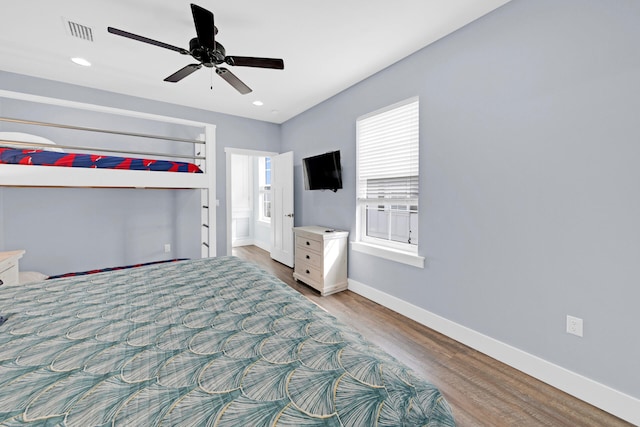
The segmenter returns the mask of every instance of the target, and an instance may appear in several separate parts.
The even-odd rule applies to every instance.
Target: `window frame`
[[[387,246],[393,249],[413,253],[417,253],[419,244],[412,244],[400,242],[395,240],[378,238],[367,234],[367,229],[366,225],[368,221],[367,215],[368,213],[367,205],[372,203],[366,200],[358,200],[361,218],[360,219],[363,229],[361,230],[360,241],[367,243],[376,244],[383,246]],[[410,224],[411,206],[417,206],[418,204],[417,199],[407,199],[400,202],[396,200],[382,202],[378,204],[378,210],[380,205],[384,205],[384,211],[389,213],[389,222],[392,221],[391,213],[396,212],[405,212],[409,215],[408,220]],[[407,206],[406,212],[400,209],[394,209],[393,206]],[[392,231],[392,225],[389,223],[389,235]],[[415,212],[419,215],[419,209]]]
[[[259,156],[258,161],[258,221],[269,224],[271,223],[271,216],[267,217],[264,215],[265,203],[265,196],[269,196],[268,204],[272,202],[271,197],[271,183],[266,184],[266,174],[267,170],[266,165],[268,158],[270,163],[270,156]],[[271,171],[271,167],[268,168],[269,172]],[[271,214],[271,209],[268,210]]]
[[[360,143],[361,139],[359,122],[410,104],[417,103],[418,113],[418,134],[419,132],[419,97],[416,96],[385,107],[359,117],[356,122],[356,229],[355,238],[352,244],[352,249],[361,252],[417,267],[424,268],[424,257],[418,256],[419,242],[419,232],[417,244],[406,243],[374,237],[367,234],[367,205],[383,205],[387,206],[396,205],[406,206],[409,211],[411,206],[417,206],[417,216],[420,212],[418,197],[379,199],[362,197],[360,185]],[[419,181],[419,168],[416,175]],[[390,226],[392,220],[390,210]],[[418,141],[418,152],[419,150],[419,139]]]

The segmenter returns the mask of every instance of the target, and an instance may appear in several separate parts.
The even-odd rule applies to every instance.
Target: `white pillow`
[[[42,281],[48,278],[48,276],[42,273],[37,272],[25,271],[23,272],[19,272],[19,284],[23,284]]]
[[[62,149],[53,147],[28,147],[24,146],[14,145],[8,142],[4,142],[4,140],[13,141],[34,143],[50,145],[51,146],[55,145],[54,142],[42,137],[35,135],[25,133],[17,132],[0,132],[0,144],[1,146],[18,148],[23,149],[27,149],[31,148],[59,152],[64,152]]]

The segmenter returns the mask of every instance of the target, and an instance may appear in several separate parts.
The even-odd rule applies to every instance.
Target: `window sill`
[[[401,263],[424,269],[424,264],[425,258],[416,254],[379,246],[367,243],[353,241],[351,244],[352,249],[355,251]]]

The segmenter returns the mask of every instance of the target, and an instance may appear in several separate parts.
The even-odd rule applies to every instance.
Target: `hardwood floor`
[[[272,260],[267,252],[254,246],[233,248],[233,255],[259,265],[354,329],[438,387],[451,405],[458,426],[564,426],[569,427],[586,426],[601,427],[630,426],[632,425],[470,348],[348,290],[324,297],[311,288],[294,280],[292,276],[292,269]]]

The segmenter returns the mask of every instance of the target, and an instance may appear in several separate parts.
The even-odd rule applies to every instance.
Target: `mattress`
[[[22,149],[0,146],[0,164],[11,164],[66,167],[94,168],[157,171],[173,172],[202,173],[201,169],[196,165],[192,163],[166,160],[162,160],[88,154],[68,153],[45,150]]]
[[[36,425],[67,426],[115,425],[130,426],[182,425],[197,426],[455,426],[450,408],[438,389],[282,282],[253,265],[231,256],[159,264],[0,288],[0,314],[9,319],[0,327],[0,426]]]

